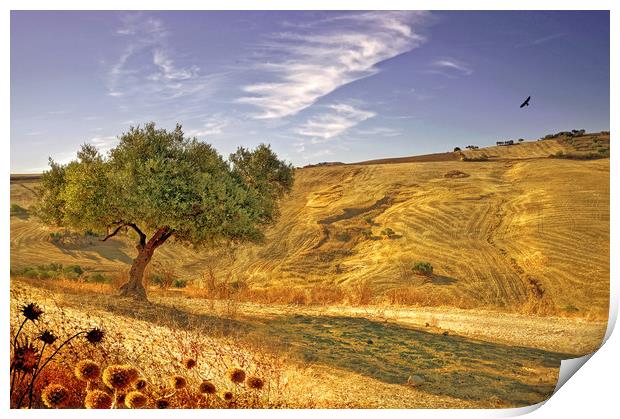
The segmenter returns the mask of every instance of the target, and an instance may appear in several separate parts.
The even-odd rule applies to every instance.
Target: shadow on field
[[[170,305],[158,303],[137,303],[133,300],[106,295],[65,290],[63,298],[64,302],[92,308],[172,328],[199,331],[213,335],[258,338],[274,346],[285,347],[303,363],[313,363],[346,370],[391,384],[406,384],[409,375],[419,375],[425,382],[416,390],[440,396],[446,396],[466,400],[497,403],[498,407],[531,405],[543,401],[551,395],[556,384],[561,360],[572,357],[566,354],[475,340],[430,329],[419,329],[357,317],[315,315],[279,315],[267,318],[257,317],[226,318],[206,313],[205,300],[190,300],[201,313],[191,313]]]
[[[417,389],[429,393],[469,400],[488,400],[493,397],[513,405],[527,405],[540,402],[551,395],[555,386],[561,359],[570,358],[570,355],[533,349],[486,342],[410,328],[399,325],[368,320],[364,318],[292,315],[279,317],[264,324],[267,334],[278,337],[291,345],[304,360],[341,368],[392,384],[405,384],[409,375],[420,375],[426,382]]]
[[[74,244],[68,243],[60,244],[52,242],[61,252],[72,257],[89,259],[95,262],[102,258],[112,261],[118,261],[129,265],[132,263],[133,259],[125,253],[122,249],[124,246],[123,242],[111,240],[104,243],[99,241],[98,239],[93,239],[91,244],[78,243]]]

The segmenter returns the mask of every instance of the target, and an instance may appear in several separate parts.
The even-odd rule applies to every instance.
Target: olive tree
[[[262,144],[252,151],[241,147],[226,160],[219,155],[213,147],[196,139],[185,136],[179,124],[172,132],[157,128],[153,122],[142,126],[132,127],[120,136],[118,145],[103,156],[93,145],[83,145],[77,154],[77,159],[65,165],[59,164],[50,159],[50,169],[44,173],[37,194],[36,214],[48,224],[76,229],[106,231],[103,242],[123,231],[134,231],[137,243],[137,254],[130,268],[128,282],[121,286],[121,295],[146,299],[143,274],[156,249],[170,239],[196,246],[207,246],[225,242],[260,242],[264,239],[263,228],[277,219],[279,201],[291,189],[293,182],[293,168],[279,159],[268,145]]]

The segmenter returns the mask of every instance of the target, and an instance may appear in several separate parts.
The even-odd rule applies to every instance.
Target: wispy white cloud
[[[467,64],[461,61],[451,58],[443,58],[433,62],[432,66],[441,70],[446,70],[459,72],[466,75],[470,75],[473,74],[473,69]],[[444,73],[444,75],[449,75],[449,73],[447,74]]]
[[[378,126],[380,127],[374,127],[367,129],[356,129],[353,133],[357,135],[371,136],[388,137],[395,137],[401,135],[401,131],[391,128]]]
[[[197,129],[190,129],[185,132],[188,136],[197,137],[216,135],[223,133],[225,128],[230,124],[230,120],[224,117],[220,114],[219,114],[212,117],[208,118],[201,128]]]
[[[242,88],[244,93],[236,102],[256,106],[260,111],[251,116],[258,119],[280,118],[293,115],[310,106],[320,98],[346,84],[378,73],[377,64],[418,47],[425,39],[414,30],[414,25],[427,17],[426,12],[403,12],[372,12],[350,13],[296,26],[297,32],[278,33],[262,45],[265,55],[254,66],[255,70],[265,72],[270,80],[247,85]]]
[[[310,143],[316,143],[323,142],[331,139],[343,133],[347,130],[368,119],[377,115],[372,111],[360,109],[348,104],[334,104],[326,106],[328,110],[309,119],[295,130],[296,134],[311,138]]]
[[[122,26],[115,31],[117,35],[124,38],[125,47],[119,56],[108,69],[107,80],[108,95],[117,98],[125,98],[140,97],[152,103],[184,96],[206,95],[212,92],[217,82],[223,76],[219,74],[203,75],[198,66],[191,64],[180,64],[174,57],[173,50],[169,45],[169,32],[161,20],[138,13],[125,14],[122,20]]]
[[[567,34],[563,32],[560,33],[555,33],[545,36],[523,42],[516,45],[515,44],[515,48],[518,48],[530,46],[535,46],[540,45],[565,36]]]

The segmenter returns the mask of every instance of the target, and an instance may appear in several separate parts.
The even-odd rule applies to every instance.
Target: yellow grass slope
[[[178,274],[199,283],[210,268],[218,280],[244,280],[254,289],[281,286],[304,288],[314,283],[354,287],[366,283],[378,294],[408,286],[423,299],[427,297],[446,305],[502,307],[524,305],[532,288],[531,279],[535,279],[555,306],[568,310],[606,312],[609,292],[609,159],[587,160],[548,159],[549,154],[572,151],[573,146],[561,139],[522,143],[511,147],[492,147],[464,154],[484,153],[492,159],[485,162],[448,161],[317,167],[297,170],[294,191],[283,203],[281,219],[268,231],[265,246],[242,246],[231,259],[223,252],[199,252],[172,244],[164,246],[155,255],[155,264],[175,269]],[[70,246],[57,246],[48,241],[50,229],[41,225],[32,218],[11,216],[11,262],[13,267],[53,262],[76,263],[103,271],[125,270],[135,251],[128,238],[101,243],[95,239]],[[11,186],[12,202],[26,207],[30,204],[32,183],[16,181]],[[416,261],[428,261],[434,266],[434,278],[424,279],[411,273],[411,268]],[[468,177],[446,177],[447,172],[462,171]],[[394,233],[388,240],[381,232],[391,228]]]

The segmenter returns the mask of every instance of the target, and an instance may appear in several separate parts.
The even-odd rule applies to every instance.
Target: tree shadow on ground
[[[110,261],[116,261],[127,264],[131,264],[133,259],[122,250],[124,246],[123,242],[111,240],[104,243],[96,242],[97,239],[91,239],[94,241],[90,244],[77,243],[79,244],[65,243],[63,244],[52,242],[61,252],[75,258],[85,258],[96,261],[100,258],[106,259]]]
[[[364,318],[292,315],[279,317],[264,324],[265,330],[269,335],[278,337],[291,345],[304,360],[342,368],[392,384],[405,384],[409,375],[419,375],[426,381],[419,389],[433,394],[478,401],[487,400],[493,396],[512,405],[527,405],[537,403],[550,396],[554,389],[561,360],[572,356],[566,354],[480,341],[458,336],[439,334],[389,323],[373,321]]]
[[[572,357],[567,354],[476,340],[454,335],[440,333],[357,317],[345,317],[321,315],[280,315],[268,318],[252,317],[226,318],[204,312],[204,307],[196,306],[202,313],[196,314],[162,303],[140,303],[130,299],[114,298],[102,298],[100,294],[81,292],[64,301],[156,324],[178,329],[193,330],[218,336],[233,336],[239,338],[268,338],[274,345],[288,348],[290,354],[303,363],[314,363],[346,370],[391,384],[406,384],[409,375],[419,375],[425,382],[416,389],[432,394],[473,401],[488,405],[490,400],[498,401],[505,406],[523,406],[538,403],[551,396],[556,384],[561,360]]]

